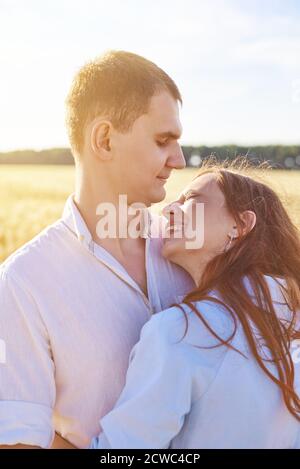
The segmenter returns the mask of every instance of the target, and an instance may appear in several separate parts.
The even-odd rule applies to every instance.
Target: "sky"
[[[195,145],[218,145],[232,143],[248,146],[262,144],[300,144],[300,0],[143,0],[52,0],[48,2],[37,0],[0,0],[0,151],[31,148],[37,149],[69,146],[64,123],[64,101],[73,76],[82,64],[109,49],[122,49],[141,54],[159,65],[175,80],[183,96],[181,119],[183,126],[182,144]]]

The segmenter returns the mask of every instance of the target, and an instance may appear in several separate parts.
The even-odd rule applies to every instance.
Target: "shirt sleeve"
[[[185,416],[190,411],[192,396],[192,379],[190,369],[182,349],[182,345],[170,342],[160,330],[160,323],[154,316],[142,329],[140,340],[133,348],[129,359],[130,365],[127,373],[125,386],[113,410],[99,421],[103,432],[91,442],[91,448],[145,449],[152,448],[156,449],[169,447],[172,439],[179,433],[183,425]]]
[[[54,364],[51,356],[50,347],[47,331],[34,300],[24,287],[21,281],[17,281],[11,274],[0,270],[0,443],[5,445],[24,444],[49,448],[55,435],[52,423],[52,411],[55,399]]]

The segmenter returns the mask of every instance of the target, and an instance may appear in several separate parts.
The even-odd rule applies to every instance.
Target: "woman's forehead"
[[[224,196],[217,182],[215,173],[207,173],[199,176],[190,183],[186,188],[184,194],[191,191],[196,193],[200,193],[208,199],[217,201],[222,202],[224,201]]]
[[[192,190],[204,192],[210,192],[215,189],[217,188],[220,190],[216,180],[216,178],[215,174],[211,173],[207,173],[199,176],[191,182],[188,186],[188,190]]]

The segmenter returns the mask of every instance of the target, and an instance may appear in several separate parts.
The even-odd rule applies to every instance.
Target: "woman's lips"
[[[165,233],[167,235],[171,235],[177,233],[179,233],[183,235],[184,226],[182,225],[173,225],[166,228]]]

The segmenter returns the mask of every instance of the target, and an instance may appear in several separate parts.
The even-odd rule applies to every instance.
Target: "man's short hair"
[[[112,50],[84,65],[75,76],[70,90],[66,100],[66,123],[72,150],[74,154],[80,154],[83,148],[84,140],[84,132],[86,125],[99,115],[107,118],[118,131],[125,132],[129,131],[135,120],[148,111],[150,100],[154,95],[162,91],[167,91],[177,100],[181,103],[182,99],[179,91],[173,80],[160,68],[152,62],[136,54],[124,51],[116,51]]]

